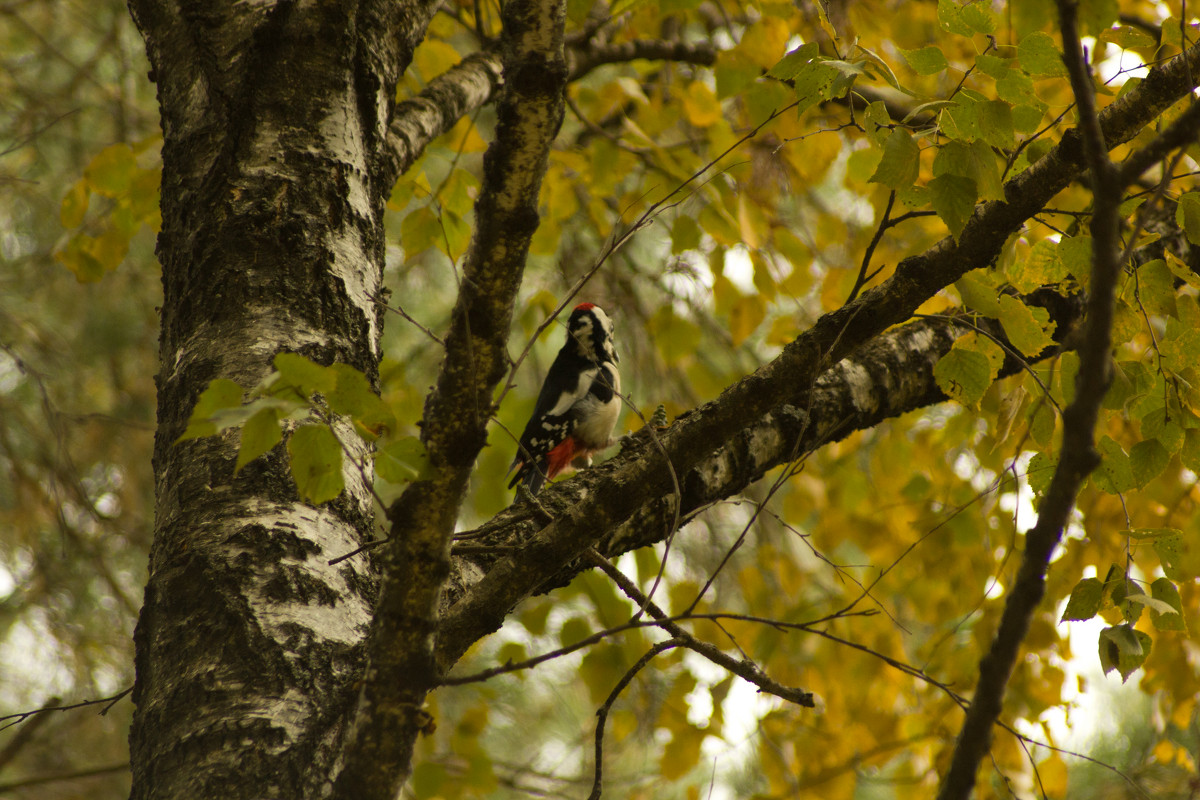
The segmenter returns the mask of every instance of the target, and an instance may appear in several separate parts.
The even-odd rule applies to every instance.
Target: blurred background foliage
[[[1037,159],[1071,122],[1069,83],[1056,65],[1053,5],[1035,0],[1006,3],[675,0],[603,4],[569,0],[568,37],[587,30],[613,43],[667,37],[713,48],[712,65],[643,60],[598,66],[570,85],[568,114],[551,159],[511,347],[514,358],[613,240],[681,184],[688,184],[598,270],[578,296],[603,305],[615,319],[624,385],[642,415],[663,403],[672,416],[714,397],[852,294],[881,220],[909,215],[877,240],[870,263],[875,285],[900,261],[954,232],[976,201],[997,196],[1000,181]],[[656,601],[676,614],[690,606],[736,542],[745,537],[695,608],[803,623],[849,607],[873,613],[828,623],[828,638],[744,620],[692,623],[696,633],[820,698],[816,713],[760,697],[745,683],[678,649],[656,657],[612,706],[606,735],[606,792],[628,798],[929,797],[947,760],[962,716],[943,686],[969,696],[1035,513],[1030,461],[1055,456],[1057,419],[1038,382],[1024,373],[829,445],[692,520],[670,545],[627,554],[618,566],[647,590],[662,570]],[[114,695],[133,684],[130,639],[140,601],[153,514],[151,454],[156,356],[157,111],[140,40],[122,4],[108,0],[14,0],[0,5],[0,283],[0,704],[5,714]],[[1196,289],[1166,269],[1133,272],[1118,317],[1121,374],[1103,422],[1116,483],[1085,488],[1006,701],[1004,719],[1026,739],[998,730],[979,797],[1193,797],[1197,783],[1197,648],[1190,631],[1163,630],[1142,614],[1135,623],[1154,640],[1151,655],[1126,683],[1099,670],[1100,622],[1059,622],[1078,581],[1117,570],[1146,585],[1167,572],[1192,627],[1198,611],[1197,429],[1155,418],[1193,419]],[[583,797],[590,785],[595,711],[657,635],[635,630],[528,671],[435,693],[436,733],[422,741],[410,792],[414,797]],[[454,301],[493,113],[486,107],[432,145],[396,186],[388,203],[390,304],[381,389],[410,436],[441,356],[422,328],[442,332]],[[0,789],[16,797],[124,797],[128,697],[116,703],[38,716],[0,731]],[[635,609],[603,575],[585,574],[565,589],[526,602],[456,669],[464,672],[549,651],[626,621]],[[1084,4],[1085,33],[1100,64],[1102,106],[1151,65],[1180,51],[1182,3],[1096,0]],[[550,326],[515,375],[478,468],[461,527],[472,528],[511,502],[503,479],[544,371],[563,340],[560,326]],[[999,264],[977,277],[987,291],[1036,280],[1062,237],[1079,234],[1091,197],[1079,182],[1011,241]],[[499,31],[496,4],[452,0],[435,18],[398,93],[407,98]],[[839,103],[836,76],[779,62],[807,43],[871,105]],[[1034,367],[1060,406],[1075,363],[1070,355]],[[1125,530],[1179,528],[1171,558]],[[1193,189],[1196,153],[1189,152],[1167,194],[1176,201]],[[962,305],[960,293],[947,289],[921,309],[931,314]],[[737,141],[799,98],[807,107],[781,113],[736,149]],[[1123,618],[1115,606],[1100,613],[1110,626]],[[624,430],[643,424],[628,408]]]

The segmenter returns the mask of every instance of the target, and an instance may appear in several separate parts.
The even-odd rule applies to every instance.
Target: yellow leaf
[[[88,252],[107,270],[115,270],[123,261],[128,252],[129,244],[129,238],[123,235],[114,227],[110,227],[99,236],[89,241],[87,245]]]
[[[754,204],[747,201],[746,193],[741,193],[738,199],[738,222],[743,242],[748,248],[755,250],[759,248],[761,243],[758,226],[761,218],[761,210]]]
[[[443,41],[427,38],[417,49],[413,56],[413,65],[427,82],[440,75],[459,62],[461,57],[455,48]]]
[[[1039,764],[1037,770],[1041,780],[1041,784],[1048,798],[1058,798],[1065,797],[1067,789],[1067,767],[1060,755],[1055,754]]]
[[[129,145],[122,143],[108,146],[95,156],[84,172],[94,192],[110,197],[117,197],[127,192],[138,169],[132,149]]]
[[[446,136],[449,146],[457,152],[465,153],[485,151],[487,147],[487,142],[483,140],[470,117],[463,117]]]
[[[674,730],[672,738],[664,748],[661,763],[661,777],[666,780],[676,780],[684,776],[699,762],[700,748],[706,734],[690,726],[686,726],[682,728]]]
[[[1181,728],[1188,726],[1196,709],[1196,698],[1190,697],[1179,702],[1175,707],[1171,715],[1171,723]]]
[[[734,304],[730,314],[730,333],[732,337],[734,346],[739,346],[754,332],[765,317],[765,302],[757,295],[740,297]]]
[[[697,127],[703,128],[711,126],[721,119],[722,114],[721,105],[713,90],[701,81],[693,81],[688,88],[683,98],[683,106],[686,117],[691,124]]]
[[[773,17],[764,17],[756,24],[749,27],[735,51],[743,55],[764,69],[769,69],[785,54],[791,33],[785,20]]]
[[[79,179],[72,187],[63,198],[60,210],[60,219],[64,228],[74,228],[81,224],[87,211],[89,203],[89,192],[86,179]]]

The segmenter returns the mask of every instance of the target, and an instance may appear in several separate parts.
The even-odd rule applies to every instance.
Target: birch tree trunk
[[[134,0],[131,9],[145,37],[159,95],[163,132],[162,230],[158,245],[164,284],[155,464],[157,503],[149,582],[136,634],[136,712],[131,737],[135,797],[313,797],[312,775],[327,775],[361,661],[378,580],[367,558],[328,567],[330,556],[356,548],[372,530],[368,476],[347,467],[345,494],[318,508],[300,502],[280,449],[233,475],[238,434],[177,443],[200,392],[216,377],[252,386],[268,375],[277,352],[299,352],[321,363],[346,362],[376,379],[381,324],[376,304],[384,255],[382,208],[394,181],[394,154],[386,145],[396,86],[435,4],[375,2],[236,4]]]

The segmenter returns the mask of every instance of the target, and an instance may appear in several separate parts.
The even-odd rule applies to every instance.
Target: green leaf
[[[987,35],[996,32],[996,21],[988,3],[977,0],[971,0],[961,7],[961,17],[964,23],[971,28],[974,32]]]
[[[990,318],[999,318],[1001,313],[996,285],[988,279],[991,274],[983,268],[966,273],[954,284],[964,303],[968,308],[979,312]]]
[[[728,329],[735,347],[740,345],[755,332],[765,317],[766,311],[766,304],[761,294],[753,294],[736,298],[730,311]]]
[[[128,192],[135,176],[139,171],[133,151],[128,144],[121,143],[108,146],[95,156],[85,170],[85,176],[95,192],[110,197],[116,197]]]
[[[453,261],[457,261],[465,252],[469,244],[472,229],[460,215],[449,211],[443,210],[438,219],[441,226],[441,233],[436,242],[437,248]]]
[[[276,355],[273,362],[282,382],[287,386],[295,389],[306,399],[316,393],[329,394],[337,384],[337,374],[331,369],[315,363],[303,355],[296,353],[281,352]]]
[[[956,239],[959,236],[973,212],[978,195],[976,183],[973,179],[960,176],[947,174],[933,178],[928,185],[931,195],[931,205]]]
[[[289,439],[287,447],[291,460],[291,471],[301,497],[309,503],[319,504],[336,498],[344,489],[344,477],[342,471],[342,449],[336,438],[325,424],[309,424],[298,427]]]
[[[100,236],[83,238],[87,250],[106,271],[116,270],[124,260],[129,248],[129,236],[116,226],[112,226],[105,230]]]
[[[593,634],[593,627],[585,617],[573,616],[564,622],[559,633],[559,639],[561,647],[570,647],[587,638]]]
[[[1068,74],[1061,53],[1050,35],[1037,30],[1020,41],[1018,48],[1018,58],[1022,66],[1029,74],[1044,77],[1064,77]]]
[[[876,128],[875,130],[879,135],[875,144],[880,146],[860,148],[852,152],[847,160],[847,176],[855,181],[868,182],[877,169],[882,159],[883,153],[881,146],[883,142],[891,132],[885,128]]]
[[[1099,652],[1101,665],[1105,674],[1115,669],[1121,674],[1123,682],[1144,663],[1149,654],[1152,642],[1149,636],[1143,632],[1134,630],[1130,625],[1121,625],[1105,628],[1099,636]]]
[[[968,142],[974,141],[980,137],[979,122],[977,114],[978,102],[963,90],[956,98],[953,104],[945,108],[940,117],[939,123],[942,133],[947,137],[953,140]]]
[[[184,433],[177,441],[181,441],[215,435],[219,430],[215,417],[219,410],[241,407],[244,390],[240,385],[228,379],[219,378],[213,380],[201,394],[190,416],[188,426]]]
[[[1053,406],[1047,402],[1043,402],[1035,412],[1030,423],[1030,434],[1034,442],[1045,448],[1050,448],[1053,444],[1053,438],[1057,424],[1057,415]]]
[[[1018,69],[1009,69],[1003,76],[998,78],[996,82],[996,91],[999,98],[1016,106],[1022,105],[1039,107],[1043,111],[1047,108],[1036,94],[1032,78],[1025,71]]]
[[[951,100],[936,100],[920,104],[912,109],[904,118],[902,122],[906,124],[910,122],[917,117],[925,113],[934,113],[955,105],[955,101]]]
[[[331,411],[336,414],[348,415],[360,420],[368,420],[372,422],[381,422],[391,414],[382,401],[374,391],[363,373],[347,364],[337,363],[327,369],[334,375],[335,384],[324,395]]]
[[[438,244],[443,239],[441,226],[433,210],[426,206],[421,206],[405,216],[401,224],[400,242],[406,257],[410,258]]]
[[[797,114],[803,114],[806,110],[820,102],[835,97],[833,83],[842,75],[837,69],[830,67],[823,63],[814,62],[807,65],[794,79],[793,84],[797,100]],[[848,83],[844,88],[848,90]]]
[[[1013,106],[1012,113],[1013,125],[1015,132],[1026,133],[1034,133],[1040,128],[1046,109],[1043,104],[1018,104]]]
[[[1106,28],[1099,33],[1097,40],[1101,43],[1111,43],[1123,49],[1142,47],[1154,47],[1157,43],[1155,39],[1140,29],[1130,26],[1120,26],[1116,28]]]
[[[1176,209],[1176,223],[1182,227],[1189,242],[1194,245],[1200,245],[1200,192],[1188,192],[1180,197]]]
[[[1067,271],[1059,255],[1059,244],[1053,241],[1044,239],[1035,244],[1024,264],[1015,264],[1009,275],[1010,280],[1018,291],[1025,293],[1030,292],[1041,286],[1057,284],[1066,279]]]
[[[700,759],[702,744],[708,733],[690,726],[684,727],[680,726],[674,729],[670,740],[664,745],[660,763],[660,774],[663,780],[676,781],[682,778],[696,766]]]
[[[1156,439],[1165,449],[1169,453],[1175,453],[1181,450],[1185,440],[1185,432],[1181,425],[1173,419],[1168,419],[1166,409],[1161,407],[1149,412],[1141,417],[1140,426],[1143,437],[1147,439]]]
[[[1097,35],[1109,31],[1118,18],[1118,0],[1079,0],[1078,7],[1078,21],[1081,35]]]
[[[961,19],[961,10],[957,3],[952,0],[939,0],[937,12],[938,21],[943,30],[962,36],[972,36],[974,31]]]
[[[1200,275],[1168,250],[1164,252],[1165,260],[1168,268],[1173,275],[1186,283],[1193,288],[1200,288]]]
[[[1165,575],[1172,580],[1184,580],[1184,574],[1181,566],[1183,538],[1181,532],[1174,535],[1161,537],[1153,541],[1153,546],[1163,568]]]
[[[978,351],[960,348],[957,343],[935,365],[934,374],[939,387],[949,396],[970,408],[976,407],[994,378],[994,371],[991,362],[986,355]]]
[[[1085,235],[1080,235],[1060,240],[1057,252],[1066,273],[1075,276],[1077,280],[1081,278],[1087,278],[1091,270],[1093,243],[1092,237]]]
[[[1174,316],[1176,312],[1174,282],[1175,278],[1168,268],[1164,259],[1154,259],[1139,266],[1133,278],[1127,280],[1121,297],[1133,308],[1140,307],[1152,315]]]
[[[1126,596],[1126,601],[1132,603],[1142,606],[1150,610],[1152,615],[1169,615],[1177,613],[1177,610],[1168,603],[1160,599],[1149,596],[1143,593],[1133,593]]]
[[[1021,353],[1027,356],[1035,356],[1054,344],[1049,331],[1055,324],[1049,320],[1049,314],[1046,309],[1028,306],[1018,298],[1011,295],[1003,295],[998,299],[1001,310],[1000,322],[1011,344]]]
[[[1137,488],[1142,488],[1164,471],[1170,460],[1170,454],[1162,444],[1156,439],[1149,439],[1138,442],[1130,449],[1129,458],[1134,481]]]
[[[1030,460],[1026,476],[1030,486],[1036,495],[1043,496],[1049,487],[1058,463],[1058,459],[1045,453],[1035,453]]]
[[[768,76],[783,80],[792,80],[818,55],[819,45],[815,42],[809,42],[789,52],[767,72]]]
[[[1114,604],[1122,613],[1127,623],[1134,624],[1140,617],[1145,606],[1136,599],[1145,595],[1144,590],[1133,580],[1123,576],[1122,579],[1115,579],[1111,581],[1112,585],[1111,597]]]
[[[1151,584],[1151,597],[1167,608],[1157,606],[1151,607],[1151,620],[1157,630],[1171,630],[1186,631],[1187,627],[1185,619],[1182,613],[1182,602],[1178,589],[1172,581],[1165,577],[1160,577]]]
[[[234,473],[239,472],[246,464],[270,450],[281,441],[282,437],[279,421],[279,408],[269,406],[260,409],[249,418],[242,427],[240,445]]]
[[[874,101],[868,104],[862,115],[862,120],[870,124],[868,128],[868,134],[872,136],[872,141],[878,146],[882,146],[891,131],[892,121],[886,105],[881,101]],[[867,152],[876,148],[865,148]]]
[[[1104,436],[1098,444],[1098,448],[1102,455],[1101,465],[1092,473],[1091,478],[1095,486],[1106,493],[1116,494],[1128,491],[1136,487],[1129,458],[1120,445],[1108,436]]]
[[[897,127],[888,137],[883,149],[883,157],[869,181],[880,183],[893,189],[898,189],[914,184],[919,174],[920,149],[915,140],[907,130]]]
[[[998,160],[988,145],[982,141],[967,143],[951,140],[939,148],[932,167],[934,177],[946,174],[956,175],[974,180],[980,196],[984,199],[999,200],[1004,198],[1000,175]]]
[[[926,76],[939,73],[949,68],[949,63],[941,49],[935,46],[926,46],[915,50],[901,50],[901,54],[912,69],[920,75]]]
[[[878,55],[860,44],[855,44],[856,50],[860,52],[865,59],[865,63],[868,68],[867,72],[873,75],[878,72],[878,76],[899,92],[906,90],[902,87],[888,63]]]
[[[1181,530],[1174,528],[1158,527],[1160,528],[1136,528],[1124,531],[1122,532],[1130,538],[1142,541],[1153,541],[1180,535],[1183,534]]]
[[[427,478],[432,474],[426,449],[418,437],[410,436],[389,443],[375,452],[375,473],[384,481],[397,484]]]
[[[991,30],[980,30],[979,26],[987,27],[987,13],[973,4],[961,6],[954,0],[939,0],[937,14],[939,25],[948,32],[967,37],[973,36],[977,32],[990,34]],[[994,21],[991,28],[994,29]]]
[[[1165,339],[1160,341],[1160,348],[1163,364],[1169,369],[1177,373],[1192,369],[1200,358],[1200,331],[1195,328],[1179,325],[1176,320],[1168,319]]]
[[[1103,601],[1104,583],[1096,578],[1085,578],[1078,582],[1073,589],[1064,612],[1060,621],[1075,621],[1091,619],[1100,609]]]
[[[998,80],[1006,77],[1012,69],[1013,60],[984,53],[976,57],[976,67],[978,71],[993,78]]]
[[[1180,452],[1180,459],[1184,467],[1196,473],[1200,474],[1200,430],[1190,428],[1185,430],[1185,436],[1183,446]]]
[[[697,249],[700,245],[702,232],[694,217],[682,213],[676,219],[672,226],[672,254],[678,254],[690,250]]]
[[[976,115],[980,136],[988,143],[1000,149],[1011,149],[1015,143],[1015,135],[1012,106],[1003,100],[993,100],[977,104]]]

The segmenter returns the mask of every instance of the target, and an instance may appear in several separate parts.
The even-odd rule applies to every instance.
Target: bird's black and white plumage
[[[570,464],[589,464],[593,454],[609,446],[620,408],[620,381],[616,363],[619,359],[613,346],[613,323],[601,308],[591,303],[582,303],[572,311],[567,324],[567,340],[550,367],[536,402],[534,411],[522,434],[512,467],[517,471],[509,485],[510,489],[522,481],[535,495],[547,480],[553,478]]]

